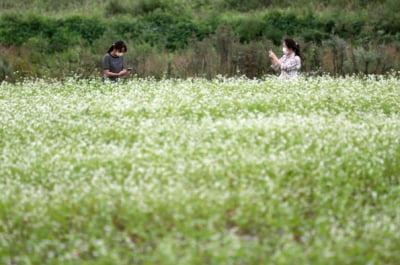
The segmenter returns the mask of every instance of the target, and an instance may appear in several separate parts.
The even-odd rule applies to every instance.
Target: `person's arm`
[[[109,71],[109,69],[105,69],[104,68],[103,73],[109,77],[120,77],[125,75],[129,73],[126,69],[124,69],[118,73],[114,73]]]
[[[275,71],[277,71],[281,68],[276,64],[271,64],[271,68]]]
[[[124,76],[129,74],[130,72],[129,70],[125,68],[125,61],[123,56],[122,59],[122,71],[119,72],[120,76]]]
[[[281,63],[281,62],[272,50],[269,51],[269,56],[271,60],[271,67],[276,71],[280,69]]]

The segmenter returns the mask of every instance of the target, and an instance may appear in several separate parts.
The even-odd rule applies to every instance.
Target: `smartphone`
[[[132,70],[132,68],[127,68],[127,71],[131,72]]]

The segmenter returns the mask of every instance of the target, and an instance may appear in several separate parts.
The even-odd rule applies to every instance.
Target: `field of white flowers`
[[[16,84],[1,83],[0,88],[0,264],[10,265],[47,264],[144,264],[148,265],[237,264],[297,264],[400,264],[400,79],[390,77],[340,78],[320,77],[301,79],[296,83],[280,82],[274,78],[259,80],[217,78],[211,81],[201,79],[179,80],[133,80],[115,85],[89,81],[26,81]]]

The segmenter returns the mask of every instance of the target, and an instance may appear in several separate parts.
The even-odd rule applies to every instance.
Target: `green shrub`
[[[328,38],[334,26],[334,21],[320,18],[315,16],[311,13],[301,16],[291,11],[285,11],[273,10],[261,15],[231,16],[224,19],[226,23],[230,24],[239,37],[242,42],[248,42],[254,40],[259,40],[265,38],[272,40],[276,46],[279,44],[284,36],[302,35],[308,41],[319,43],[323,40]]]
[[[90,44],[95,40],[102,36],[106,28],[103,22],[96,18],[89,18],[78,16],[72,16],[74,17],[69,17],[65,19],[60,20],[56,22],[57,28],[61,28],[67,32],[74,33],[78,35],[85,41]]]
[[[257,9],[261,9],[269,7],[269,6],[276,1],[272,0],[249,0],[245,1],[239,0],[220,0],[214,2],[214,6],[215,6],[220,10],[234,10],[244,12]]]
[[[265,22],[258,16],[248,16],[250,17],[245,17],[239,20],[234,22],[232,26],[233,27],[236,34],[240,37],[240,41],[243,42],[250,42],[251,40],[255,40],[260,38],[261,36],[262,38],[263,31],[267,26]]]
[[[13,15],[5,15],[0,18],[0,43],[7,45],[20,45],[29,41],[30,38],[39,36],[43,36],[45,41],[46,41],[50,44],[48,52],[53,52],[62,51],[71,45],[78,44],[81,40],[85,43],[90,44],[96,39],[100,38],[103,34],[106,28],[100,20],[96,18],[88,18],[76,16],[70,17],[63,19],[57,19],[47,18],[36,15],[21,16]]]
[[[22,44],[32,37],[39,34],[44,31],[45,31],[49,24],[49,20],[39,16],[30,15],[26,17],[19,16],[14,14],[8,14],[2,16],[0,20],[0,43],[7,45],[18,45]]]
[[[198,31],[197,25],[188,17],[184,15],[180,16],[159,11],[154,12],[142,17],[137,21],[141,28],[141,39],[153,45],[160,46],[160,45],[170,50],[180,49],[186,46],[190,38],[197,35]]]
[[[239,43],[234,45],[233,50],[233,62],[236,74],[245,75],[250,78],[258,78],[264,75],[270,68],[270,62],[268,56],[268,43],[266,46],[263,42],[255,43],[257,42],[252,42],[248,44],[243,44]]]
[[[386,17],[380,19],[374,23],[374,31],[383,36],[382,37],[382,38],[387,39],[394,39],[398,41],[400,41],[400,14],[397,14],[390,17]]]
[[[111,16],[121,14],[126,14],[130,12],[130,10],[120,1],[116,0],[113,0],[109,1],[105,8],[105,11],[106,15]]]
[[[105,9],[106,15],[110,16],[117,15],[129,14],[135,17],[145,15],[153,12],[159,10],[166,12],[174,12],[172,13],[182,12],[183,6],[176,1],[160,0],[142,0],[130,1],[112,0],[107,4]]]
[[[132,15],[136,15],[147,14],[153,12],[157,10],[162,10],[164,11],[172,9],[173,5],[176,4],[172,1],[160,0],[136,0],[138,1],[134,1],[133,10],[134,14]]]
[[[13,68],[11,64],[7,59],[1,58],[0,59],[0,82],[7,79],[7,77],[12,76],[13,74]]]
[[[196,37],[202,38],[204,36],[209,34],[210,30],[208,26],[204,23],[199,27],[194,20],[187,16],[167,13],[160,10],[158,10],[149,14],[133,19],[123,18],[109,22],[108,28],[113,30],[120,39],[130,39],[137,43],[146,43],[163,49],[174,50],[186,47],[191,38]]]
[[[281,42],[283,35],[292,35],[296,31],[294,28],[297,24],[297,20],[293,13],[287,15],[278,11],[273,11],[266,14],[262,19],[265,26],[260,34],[273,41],[276,46]]]

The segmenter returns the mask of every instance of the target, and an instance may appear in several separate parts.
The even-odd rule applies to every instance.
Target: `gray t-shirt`
[[[123,70],[124,65],[124,61],[123,57],[114,57],[112,56],[108,53],[106,53],[103,58],[102,64],[103,66],[103,70],[108,70],[113,73],[118,73]],[[107,77],[110,79],[115,80],[118,78],[116,77]]]

